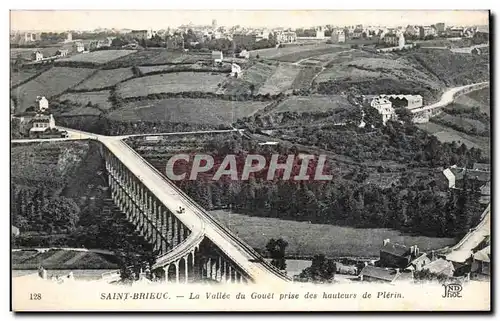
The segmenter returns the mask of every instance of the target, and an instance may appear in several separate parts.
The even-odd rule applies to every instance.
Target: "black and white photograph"
[[[492,184],[490,14],[488,10],[262,10],[10,10],[10,245],[12,310],[17,311],[381,311],[490,311],[491,269],[490,194]]]

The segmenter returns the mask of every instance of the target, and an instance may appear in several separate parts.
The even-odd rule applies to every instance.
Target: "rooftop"
[[[388,242],[384,245],[383,245],[380,251],[383,252],[389,253],[396,256],[406,256],[408,249],[406,246],[395,243]]]
[[[440,259],[434,261],[424,266],[423,269],[426,269],[430,271],[428,272],[439,274],[443,274],[451,276],[454,272],[455,270],[452,262],[445,260],[440,258]]]
[[[490,262],[490,257],[491,253],[490,250],[490,246],[488,246],[483,249],[479,251],[474,254],[474,260],[485,262]]]
[[[386,281],[393,281],[397,275],[397,274],[396,270],[392,269],[377,267],[369,265],[363,268],[360,274],[360,275],[374,278]]]

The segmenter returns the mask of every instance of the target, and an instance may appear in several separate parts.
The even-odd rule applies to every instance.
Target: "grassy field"
[[[489,129],[485,124],[478,120],[472,119],[467,117],[467,115],[461,116],[450,115],[445,113],[443,113],[435,117],[438,122],[443,123],[449,125],[453,128],[462,132],[467,133],[475,133],[479,134]]]
[[[316,59],[316,56],[321,56],[327,54],[331,54],[336,52],[349,50],[343,47],[338,47],[331,46],[324,48],[317,48],[309,50],[304,51],[300,51],[280,56],[274,59],[285,62],[297,62],[304,59],[311,58]]]
[[[44,96],[50,99],[50,97],[61,94],[68,89],[76,85],[95,72],[93,69],[60,67],[54,67],[32,80],[16,88],[11,91],[12,96],[16,97],[18,101],[16,108],[16,112],[21,112],[33,105],[35,105],[35,100],[37,96]]]
[[[172,63],[194,63],[199,60],[203,60],[210,59],[210,53],[187,53],[175,51],[168,51],[165,49],[148,49],[146,50],[140,50],[133,54],[118,59],[112,62],[113,65],[117,64],[122,67],[127,66],[154,65],[158,65]]]
[[[97,71],[97,72],[82,83],[75,87],[76,90],[89,90],[105,88],[113,86],[120,82],[133,77],[134,73],[132,72],[132,68],[117,68],[119,69],[101,70]]]
[[[276,64],[269,64],[257,62],[244,71],[241,77],[237,78],[229,78],[225,81],[220,90],[221,93],[233,95],[246,94],[250,94],[252,84],[254,87],[254,93],[257,93],[259,89],[276,70],[277,68]]]
[[[37,269],[40,265],[47,269],[111,269],[118,268],[118,266],[113,258],[107,255],[88,252],[57,250],[50,250],[43,253],[35,251],[12,251],[12,269]]]
[[[442,81],[428,72],[424,72],[417,68],[411,63],[404,59],[398,59],[398,60],[383,58],[379,56],[366,57],[360,56],[355,52],[341,55],[327,64],[327,68],[319,74],[315,81],[318,85],[318,92],[324,94],[334,94],[342,92],[356,90],[363,94],[418,94],[422,95],[426,103],[434,101],[439,97],[441,91],[445,86]]]
[[[31,59],[32,52],[39,51],[44,55],[44,57],[54,56],[56,53],[60,48],[58,47],[49,47],[45,48],[11,48],[10,51],[10,60],[14,60],[19,56],[24,59]]]
[[[323,50],[336,50],[341,47],[334,45],[327,44],[323,43],[317,44],[307,44],[301,45],[297,44],[293,45],[286,45],[282,48],[270,48],[251,51],[250,52],[251,57],[255,58],[258,54],[260,58],[275,59],[280,59],[281,57],[285,57],[289,55],[297,55],[301,52],[310,52],[304,57],[310,57],[316,55],[324,54],[326,52],[320,52]],[[287,59],[283,61],[288,61]]]
[[[299,66],[284,64],[280,64],[271,76],[267,79],[263,85],[259,88],[258,93],[263,95],[268,94],[272,95],[292,89],[292,86],[296,78],[299,74],[301,69]]]
[[[225,79],[226,75],[222,74],[210,73],[183,72],[181,73],[172,73],[155,75],[132,79],[118,85],[117,92],[122,98],[146,96],[152,94],[160,93],[197,91],[202,92],[217,92],[219,82],[220,83]]]
[[[307,96],[303,97],[293,96],[288,98],[278,105],[276,108],[272,109],[271,113],[292,112],[322,112],[334,109],[341,108],[353,108],[353,106],[349,103],[345,97],[341,96]]]
[[[104,64],[116,59],[132,54],[136,51],[134,50],[99,50],[101,51],[96,51],[88,53],[82,53],[66,58],[60,59],[60,61],[65,62],[69,61],[72,62],[88,62],[98,64]]]
[[[180,66],[186,66],[186,67],[190,66],[194,68],[194,64],[182,64],[178,65],[164,65],[146,66],[142,66],[138,67],[141,73],[145,75],[145,74],[159,72],[168,72],[166,71],[174,70]]]
[[[449,106],[461,108],[460,107],[464,108],[468,108],[479,107],[480,111],[490,115],[491,111],[490,96],[490,87],[479,90],[470,93],[459,97],[455,100],[455,103]]]
[[[17,72],[11,71],[10,76],[10,86],[11,88],[16,86],[24,81],[25,81],[33,77],[39,73],[39,71],[34,69],[29,69],[25,70],[22,70]]]
[[[422,251],[441,248],[456,243],[454,239],[448,238],[436,238],[402,235],[397,231],[386,229],[361,229],[346,227],[281,220],[273,218],[263,218],[231,213],[219,210],[220,211],[210,211],[212,215],[251,246],[258,249],[264,249],[270,238],[284,238],[289,244],[285,253],[290,256],[312,256],[316,254],[324,254],[328,256],[346,256],[375,257],[379,255],[379,251],[384,239],[388,238],[393,242],[404,244],[407,246],[418,245]]]
[[[89,102],[93,104],[98,104],[100,109],[106,110],[112,107],[111,103],[108,99],[110,95],[110,91],[108,89],[103,91],[90,92],[76,93],[68,93],[64,94],[59,97],[59,101],[67,100],[78,103],[84,105],[88,104]]]
[[[429,123],[417,124],[416,126],[421,129],[437,137],[439,141],[444,142],[450,142],[450,143],[454,141],[460,144],[464,143],[468,148],[479,148],[488,154],[489,154],[490,150],[490,141],[488,137],[482,137],[469,135],[458,131],[443,125],[431,122],[427,122]]]
[[[161,121],[175,123],[208,124],[218,125],[219,124],[230,124],[240,118],[248,116],[265,107],[268,103],[255,101],[232,101],[209,99],[172,98],[172,99],[153,100],[130,103],[119,109],[112,112],[107,116],[111,119],[125,122],[130,121]]]

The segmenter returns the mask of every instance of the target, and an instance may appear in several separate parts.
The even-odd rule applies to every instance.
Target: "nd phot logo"
[[[442,297],[445,298],[461,298],[462,285],[461,285],[457,283],[453,283],[451,284],[442,284],[444,288],[444,292],[445,291]]]

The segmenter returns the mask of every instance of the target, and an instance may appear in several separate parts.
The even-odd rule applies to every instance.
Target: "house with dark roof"
[[[419,248],[416,245],[409,248],[404,245],[399,244],[390,242],[390,239],[385,239],[382,246],[380,250],[380,259],[378,265],[383,267],[404,268],[408,267],[411,261],[416,258],[420,256]]]
[[[471,277],[478,279],[485,279],[489,278],[490,274],[490,269],[491,255],[490,246],[488,246],[483,249],[475,253],[474,253],[471,266]]]
[[[449,277],[453,276],[455,272],[455,267],[453,263],[447,260],[440,258],[436,260],[435,260],[424,266],[423,265],[423,270],[427,270],[432,273],[436,274],[445,275]]]
[[[392,283],[410,281],[413,279],[413,272],[409,271],[400,271],[399,269],[395,269],[385,268],[368,265],[361,270],[359,277],[359,281],[370,282]]]

